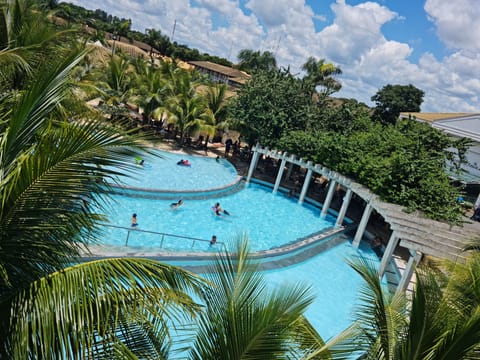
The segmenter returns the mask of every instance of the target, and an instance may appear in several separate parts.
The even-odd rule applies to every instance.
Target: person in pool
[[[188,161],[190,160],[186,160],[182,159],[176,163],[178,164],[176,165],[189,166],[192,164]]]
[[[137,214],[135,213],[133,213],[131,220],[131,227],[135,228],[136,227],[138,226],[137,219]]]
[[[183,200],[181,199],[174,203],[171,203],[170,206],[172,210],[175,210],[182,205],[183,205]]]
[[[223,213],[226,215],[230,215],[230,213],[226,210],[222,209],[219,202],[217,202],[213,208],[212,206],[212,208],[217,216],[221,216],[222,212]]]
[[[211,240],[210,241],[210,246],[215,245],[217,241],[217,239],[216,235],[213,235]]]

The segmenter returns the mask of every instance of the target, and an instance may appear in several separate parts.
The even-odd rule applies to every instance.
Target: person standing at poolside
[[[131,220],[131,227],[134,228],[138,226],[137,219],[137,214],[135,213],[133,213]]]
[[[231,147],[233,143],[232,139],[230,138],[228,138],[225,143],[225,158],[229,159],[228,158],[228,157]]]

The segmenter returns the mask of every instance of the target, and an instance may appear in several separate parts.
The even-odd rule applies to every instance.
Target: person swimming
[[[131,227],[135,228],[136,227],[138,226],[137,219],[137,215],[135,212],[132,216],[131,221]]]
[[[217,243],[217,239],[216,235],[213,235],[211,240],[210,241],[210,246],[215,245]]]
[[[181,159],[181,160],[177,162],[177,165],[187,166],[191,166],[191,162],[190,164],[189,160],[187,160]]]
[[[223,212],[226,215],[230,215],[230,213],[226,210],[222,209],[219,202],[217,202],[212,208],[216,215],[220,217]]]
[[[175,210],[182,205],[183,205],[183,200],[181,199],[174,203],[171,203],[170,206],[172,210]]]

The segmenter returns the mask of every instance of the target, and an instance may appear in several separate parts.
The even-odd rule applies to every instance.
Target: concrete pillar
[[[370,203],[367,203],[365,208],[360,222],[357,228],[357,230],[352,244],[354,248],[358,248],[359,245],[365,231],[371,213],[373,208],[372,207]]]
[[[249,183],[255,169],[256,169],[260,153],[258,152],[259,148],[259,145],[257,144],[254,149],[253,151],[254,151],[250,165],[247,176],[246,182],[247,184]]]
[[[283,174],[285,167],[287,159],[287,153],[283,153],[282,155],[282,159],[278,172],[275,184],[273,189],[273,193],[275,193],[277,192],[280,185]]]
[[[412,255],[411,255],[408,260],[407,265],[401,278],[396,290],[396,294],[398,294],[402,292],[405,292],[410,282],[415,269],[415,267],[419,262],[422,257],[422,253],[418,251],[416,251],[413,257]]]
[[[322,218],[323,217],[325,217],[327,213],[330,206],[333,195],[335,191],[336,185],[336,181],[330,178],[329,181],[329,187],[327,195],[324,201],[321,213]]]
[[[306,195],[312,175],[312,171],[311,167],[312,163],[310,160],[307,164],[308,168],[306,176],[303,184],[298,202],[300,204],[302,204]]]
[[[343,199],[342,205],[337,218],[335,225],[336,228],[342,226],[345,215],[351,200],[352,194],[352,189],[348,188],[345,195]]]
[[[290,162],[288,169],[286,177],[287,181],[291,176],[291,174],[294,166],[293,161],[295,160],[296,156],[292,154],[291,156],[290,154],[289,164]]]
[[[391,235],[383,255],[381,261],[378,272],[380,280],[382,278],[388,265],[391,260],[394,251],[399,241],[399,239],[394,231]]]

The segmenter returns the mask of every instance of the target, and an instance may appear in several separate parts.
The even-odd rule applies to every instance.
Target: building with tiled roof
[[[250,79],[250,75],[240,70],[207,61],[190,61],[189,63],[195,66],[195,69],[201,73],[208,75],[210,79],[214,82],[219,82],[224,83],[232,87],[237,87],[246,83]]]

